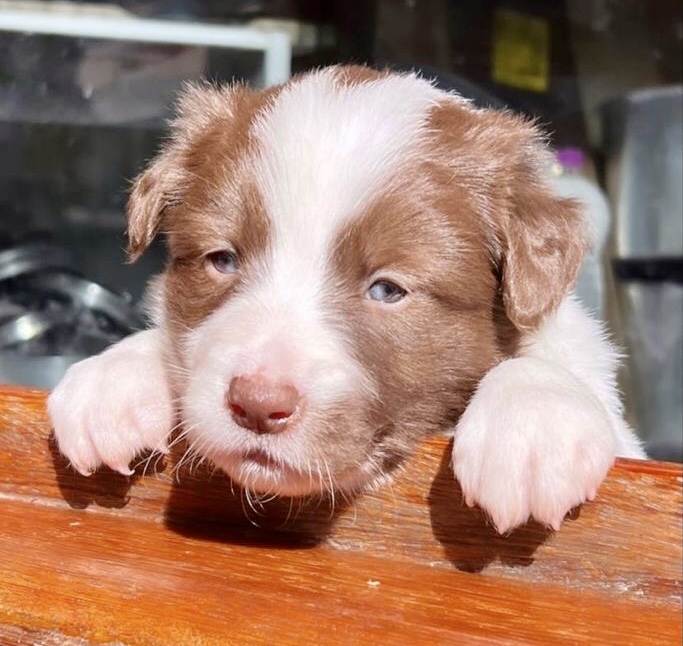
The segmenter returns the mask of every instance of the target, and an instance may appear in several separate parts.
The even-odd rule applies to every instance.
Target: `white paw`
[[[60,451],[80,474],[89,475],[103,464],[125,475],[133,474],[128,464],[140,452],[151,449],[166,452],[166,441],[173,424],[174,414],[171,394],[164,371],[157,330],[149,330],[128,338],[99,355],[80,362],[72,366],[48,399],[48,410]]]
[[[539,522],[557,530],[568,511],[587,500],[592,500],[614,460],[616,447],[615,432],[605,409],[586,386],[565,370],[539,359],[517,358],[502,362],[484,377],[456,428],[453,453],[453,468],[468,505],[478,504],[488,514],[499,533],[507,533],[532,517]]]

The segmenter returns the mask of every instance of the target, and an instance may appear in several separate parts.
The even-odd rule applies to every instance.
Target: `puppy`
[[[356,67],[331,67],[296,77],[282,86],[258,92],[239,86],[190,85],[181,96],[170,140],[134,185],[129,204],[129,254],[134,261],[161,231],[170,249],[167,268],[151,287],[154,328],[131,336],[100,355],[73,366],[49,398],[48,406],[60,450],[84,476],[103,464],[129,475],[131,459],[146,448],[164,452],[177,414],[192,452],[221,469],[244,488],[266,494],[301,497],[328,489],[350,493],[384,482],[425,436],[455,430],[453,468],[468,504],[481,506],[501,534],[533,518],[557,530],[568,509],[592,498],[616,456],[645,457],[636,437],[624,422],[615,383],[618,356],[598,323],[589,317],[570,293],[586,247],[578,204],[554,196],[543,175],[547,163],[543,137],[531,123],[511,113],[477,109],[460,96],[442,92],[414,74],[395,74]]]

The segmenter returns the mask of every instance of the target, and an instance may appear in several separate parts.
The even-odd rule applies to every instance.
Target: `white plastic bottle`
[[[584,205],[586,217],[590,227],[590,235],[591,249],[585,259],[577,281],[575,292],[587,309],[600,319],[604,317],[605,276],[603,263],[606,240],[611,226],[610,206],[606,196],[597,185],[583,174],[586,160],[584,152],[577,148],[562,148],[556,151],[556,164],[553,183],[558,195],[575,199]]]

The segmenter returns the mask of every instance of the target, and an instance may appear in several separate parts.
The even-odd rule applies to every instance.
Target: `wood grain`
[[[164,464],[152,456],[131,479],[105,470],[87,479],[77,475],[62,461],[51,440],[42,391],[0,388],[0,644],[86,645],[95,644],[157,645],[186,644],[297,644],[681,644],[682,512],[682,471],[680,465],[619,460],[594,502],[581,507],[556,535],[532,523],[504,538],[495,534],[479,511],[466,508],[448,466],[448,441],[440,437],[425,443],[394,484],[333,509],[328,499],[298,504],[277,500],[253,510],[222,475]]]

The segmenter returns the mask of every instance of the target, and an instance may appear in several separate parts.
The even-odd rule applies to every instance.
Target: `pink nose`
[[[231,381],[226,396],[226,405],[230,411],[235,422],[245,428],[260,434],[281,432],[285,430],[297,408],[300,401],[300,396],[296,388],[290,383],[279,381],[272,381],[263,375],[255,374],[235,376]]]

